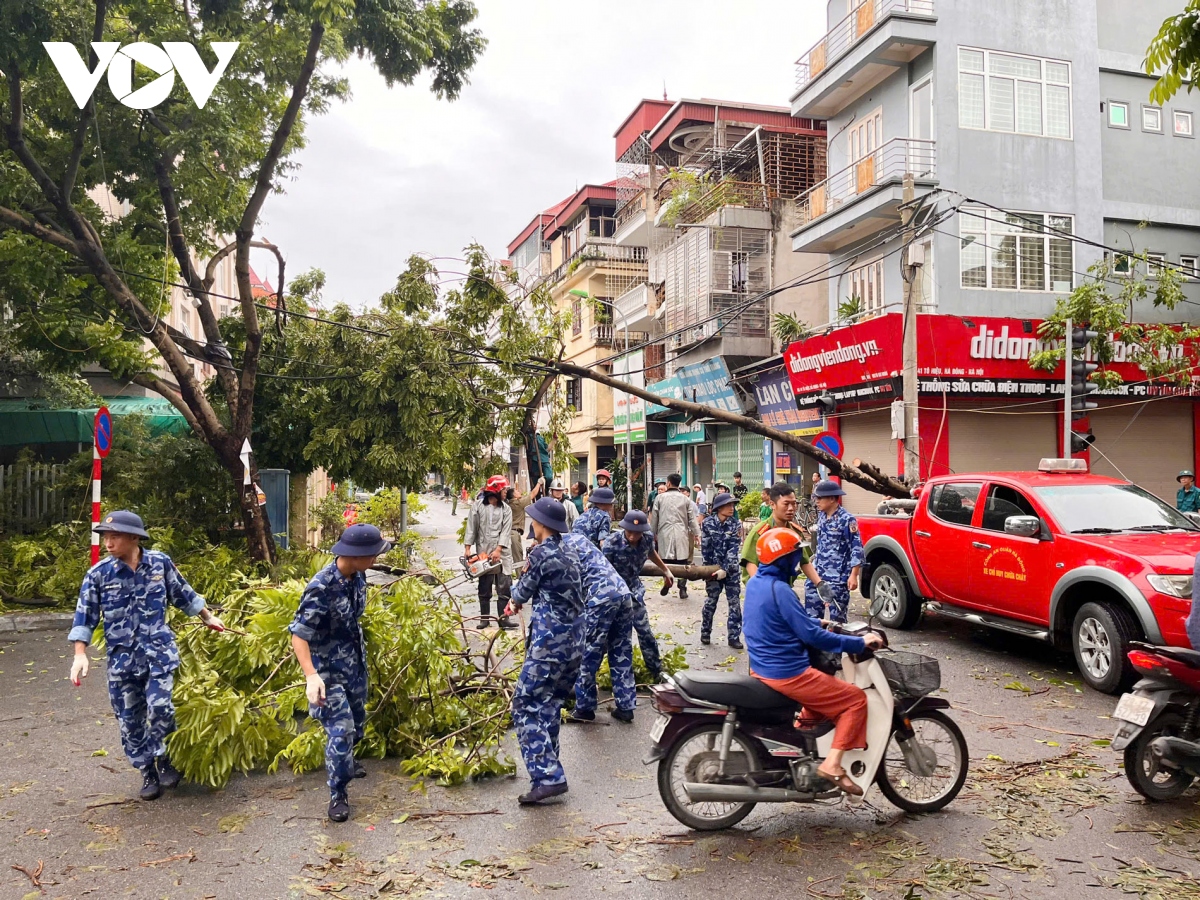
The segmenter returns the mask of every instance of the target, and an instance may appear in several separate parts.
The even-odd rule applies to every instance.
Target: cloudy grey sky
[[[437,101],[425,81],[389,90],[367,62],[355,60],[346,67],[354,97],[308,126],[308,145],[298,157],[302,167],[286,195],[269,198],[260,232],[285,250],[290,275],[318,266],[328,275],[325,299],[363,305],[390,288],[411,253],[457,258],[466,244],[477,240],[497,257],[535,214],[588,182],[605,182],[615,177],[613,132],[642,97],[662,98],[664,83],[670,99],[707,98],[786,105],[794,80],[793,62],[824,33],[825,0],[617,0],[559,3],[542,0],[478,0],[478,25],[490,42],[458,102]],[[447,273],[461,268],[451,259],[437,263]]]

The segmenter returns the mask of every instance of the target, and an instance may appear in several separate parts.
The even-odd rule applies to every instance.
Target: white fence
[[[66,475],[66,466],[37,463],[29,464],[19,463],[0,467],[0,533],[35,531],[54,523],[76,518],[83,510],[74,508],[66,490],[60,485]]]

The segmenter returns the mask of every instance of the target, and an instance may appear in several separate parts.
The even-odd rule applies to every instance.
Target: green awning
[[[42,402],[35,399],[17,398],[13,399],[0,399],[0,445],[8,446],[53,443],[72,443],[91,444],[93,423],[97,409],[59,409],[39,408]],[[116,397],[103,400],[115,418],[134,415],[145,416],[152,437],[167,433],[185,434],[191,431],[187,421],[168,401],[160,397]],[[120,428],[118,421],[113,428]]]

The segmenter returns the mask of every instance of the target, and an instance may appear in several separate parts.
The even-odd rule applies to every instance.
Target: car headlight
[[[1148,582],[1157,592],[1179,598],[1191,598],[1193,587],[1193,575],[1164,575],[1154,574],[1147,577]]]

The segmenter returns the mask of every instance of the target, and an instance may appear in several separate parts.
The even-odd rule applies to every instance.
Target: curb
[[[37,631],[69,629],[74,618],[72,614],[62,613],[47,613],[45,614],[20,614],[0,616],[0,632],[14,632],[19,633]]]

